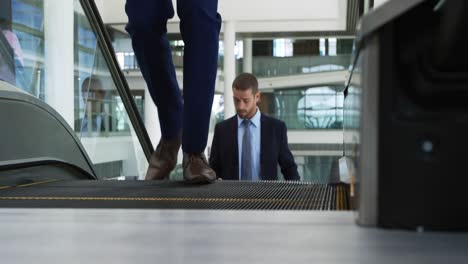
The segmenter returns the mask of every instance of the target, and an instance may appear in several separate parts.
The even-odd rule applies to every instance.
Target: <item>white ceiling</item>
[[[236,32],[241,33],[264,32],[294,32],[317,31],[342,31],[346,30],[346,22],[347,0],[242,0],[219,0],[218,12],[222,15],[223,21],[236,21]],[[119,24],[123,25],[127,23],[127,17],[124,11],[125,0],[95,0],[105,24]],[[177,33],[179,19],[176,17],[169,21],[168,33]]]

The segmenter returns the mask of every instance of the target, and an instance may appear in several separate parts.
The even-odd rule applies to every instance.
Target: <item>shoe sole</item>
[[[189,180],[190,179],[185,179],[185,183],[190,184],[209,184],[214,182],[216,180],[214,179],[212,180],[204,176],[200,175],[199,176],[195,176],[195,177]]]

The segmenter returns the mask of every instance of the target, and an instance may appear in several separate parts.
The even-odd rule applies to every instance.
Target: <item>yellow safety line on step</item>
[[[31,183],[27,184],[18,185],[15,187],[26,187],[42,184],[49,183],[53,182],[60,181],[59,179],[51,179],[53,180],[48,180],[44,181]]]
[[[174,201],[197,202],[264,202],[287,203],[305,203],[309,201],[298,200],[276,199],[248,199],[226,198],[178,198],[144,197],[127,197],[129,198],[121,197],[31,197],[17,196],[19,197],[11,196],[4,197],[0,197],[0,200],[51,200],[86,201]]]

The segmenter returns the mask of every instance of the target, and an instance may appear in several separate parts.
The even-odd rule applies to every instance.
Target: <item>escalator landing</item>
[[[251,263],[265,264],[282,263],[359,264],[438,264],[442,263],[459,264],[468,264],[466,249],[468,243],[468,234],[433,232],[423,232],[393,231],[381,229],[359,227],[355,224],[353,211],[274,211],[186,210],[160,210],[58,209],[10,209],[0,208],[0,236],[2,263],[29,264],[74,263],[155,263],[228,264]]]

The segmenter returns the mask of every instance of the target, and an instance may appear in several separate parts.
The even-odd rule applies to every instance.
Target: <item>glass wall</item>
[[[44,100],[44,92],[39,82],[43,79],[40,72],[34,71],[37,60],[30,56],[30,51],[34,51],[38,58],[43,58],[44,54],[43,40],[44,36],[43,27],[43,5],[42,1],[36,0],[25,1],[15,0],[10,1],[6,0],[1,2],[1,7],[0,26],[2,34],[7,43],[3,43],[4,49],[11,49],[11,56],[13,63],[8,70],[3,65],[8,61],[7,56],[2,56],[2,69],[0,72],[0,79],[8,82]]]
[[[6,39],[1,50],[10,51],[14,59],[10,69],[4,66],[8,60],[2,55],[0,67],[0,78],[44,101],[54,108],[76,132],[92,161],[100,178],[108,178],[120,176],[143,176],[147,167],[147,162],[117,90],[91,27],[78,0],[2,0],[0,4],[1,39]],[[143,94],[135,93],[135,98],[142,114]]]
[[[356,68],[350,73],[351,77],[346,91],[345,92],[346,97],[344,103],[344,152],[345,156],[351,158],[354,163],[354,167],[358,169],[358,161],[360,153],[360,137],[361,115],[361,96],[362,91],[361,80],[361,74],[362,56],[359,56],[356,64]]]
[[[343,86],[322,86],[320,87],[300,88],[296,89],[278,90],[274,92],[275,109],[267,113],[285,122],[288,128],[293,130],[314,129],[342,129],[343,117]]]
[[[341,157],[337,155],[332,156],[324,155],[295,155],[294,158],[298,168],[298,172],[301,178],[301,181],[308,182],[325,184],[330,183],[335,183],[339,181],[338,160]],[[285,180],[281,172],[278,166],[278,180]]]

